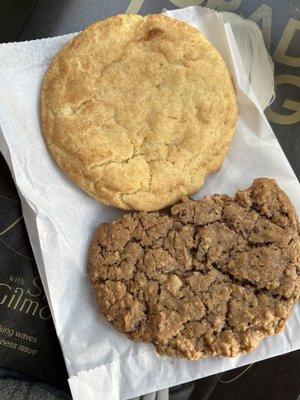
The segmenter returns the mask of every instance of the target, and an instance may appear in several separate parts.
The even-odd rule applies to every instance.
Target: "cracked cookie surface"
[[[234,198],[221,195],[209,196],[197,201],[186,199],[172,207],[170,212],[159,212],[127,214],[110,224],[102,224],[94,236],[89,253],[89,276],[100,311],[113,326],[133,340],[153,343],[159,354],[194,359],[210,356],[232,356],[255,349],[261,339],[281,331],[300,295],[300,271],[299,266],[300,244],[298,222],[294,209],[285,193],[279,189],[275,181],[263,178],[255,180],[250,188],[236,193]]]
[[[160,15],[151,15],[144,17],[137,15],[120,15],[93,24],[68,43],[55,57],[45,76],[42,90],[41,105],[42,129],[51,154],[58,164],[75,183],[100,202],[122,208],[151,211],[162,208],[179,200],[182,196],[194,193],[202,186],[206,175],[220,168],[228,150],[235,128],[237,116],[236,93],[225,63],[218,52],[203,36],[198,30],[182,22]]]

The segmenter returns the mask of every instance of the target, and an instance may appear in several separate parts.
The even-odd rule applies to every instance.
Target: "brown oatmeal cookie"
[[[256,179],[250,188],[236,193],[234,198],[223,195],[213,195],[197,201],[186,199],[172,207],[170,212],[160,212],[128,214],[110,224],[102,224],[94,236],[89,255],[89,273],[96,300],[104,316],[116,328],[134,340],[152,342],[159,354],[196,359],[209,356],[232,356],[253,350],[262,338],[281,331],[300,295],[300,272],[299,267],[300,245],[298,223],[294,208],[286,195],[272,179]]]

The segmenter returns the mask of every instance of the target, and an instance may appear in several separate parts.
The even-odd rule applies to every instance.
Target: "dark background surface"
[[[191,4],[212,5],[216,8],[235,12],[258,21],[261,26],[271,54],[275,60],[275,76],[283,75],[291,77],[288,81],[293,83],[277,85],[276,93],[277,97],[271,108],[276,113],[275,117],[270,113],[272,127],[299,179],[300,176],[300,145],[299,118],[284,118],[297,112],[285,104],[285,100],[300,101],[300,88],[298,83],[300,62],[300,31],[294,33],[292,39],[284,44],[283,36],[291,32],[290,26],[300,17],[300,0],[247,1],[243,0],[221,1],[151,0],[131,1],[131,11],[141,13],[160,12],[163,7],[170,8]],[[27,40],[67,33],[81,30],[92,21],[125,11],[130,2],[122,0],[10,0],[0,2],[0,42]],[[300,392],[300,350],[289,354],[254,364],[243,375],[239,376],[245,367],[196,381],[193,386],[173,388],[171,398],[175,400],[183,400],[183,391],[192,392],[191,399],[204,400],[242,399],[273,400],[297,400]],[[48,383],[68,392],[66,381],[67,375],[52,320],[45,320],[20,312],[1,304],[0,295],[0,324],[24,331],[38,338],[36,346],[37,356],[33,357],[6,347],[0,346],[0,368],[17,371],[30,380]],[[16,190],[5,162],[0,153],[0,283],[10,284],[12,293],[15,288],[23,285],[9,283],[10,276],[20,276],[24,278],[23,291],[30,289],[33,279],[37,278],[38,274],[29,243]],[[295,59],[284,61],[278,55],[283,45],[287,47],[286,54]],[[40,307],[46,306],[46,301],[42,293],[38,298]],[[0,383],[0,399],[17,397],[1,397],[4,392]],[[0,340],[5,337],[0,333]]]

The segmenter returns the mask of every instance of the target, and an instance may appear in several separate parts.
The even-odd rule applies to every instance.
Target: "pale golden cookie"
[[[50,152],[58,164],[75,183],[96,199],[104,203],[126,209],[156,210],[173,203],[184,195],[192,194],[202,186],[206,175],[220,168],[227,152],[234,132],[237,118],[236,96],[233,84],[225,63],[218,52],[203,36],[198,30],[182,22],[160,15],[151,15],[144,17],[137,15],[120,15],[93,24],[64,46],[54,59],[46,74],[43,86],[41,104],[42,127]]]
[[[153,343],[159,354],[195,359],[211,356],[232,356],[254,350],[263,338],[281,331],[290,315],[293,306],[300,298],[300,243],[298,223],[294,208],[285,194],[278,187],[274,180],[258,179],[249,189],[237,193],[234,198],[217,195],[206,197],[198,201],[186,199],[172,207],[170,211],[160,212],[127,214],[110,224],[102,224],[94,236],[89,255],[89,273],[96,300],[103,315],[117,329],[127,334],[130,339]]]

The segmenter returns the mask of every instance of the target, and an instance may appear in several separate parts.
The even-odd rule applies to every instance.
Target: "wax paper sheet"
[[[210,358],[193,362],[161,357],[157,355],[150,344],[134,343],[115,330],[98,314],[87,277],[87,250],[92,234],[100,223],[107,222],[121,215],[121,211],[97,203],[68,180],[50,157],[41,134],[39,115],[39,101],[42,78],[53,56],[73,35],[27,42],[0,45],[0,148],[11,170],[22,201],[23,212],[31,243],[49,303],[69,374],[69,383],[74,399],[83,400],[104,400],[126,399],[169,386],[192,380],[300,348],[300,329],[299,306],[295,310],[284,332],[263,341],[257,350],[250,354],[234,358]],[[169,16],[186,21],[200,30],[218,49],[226,61],[236,86],[240,114],[235,137],[228,155],[220,172],[211,175],[195,197],[216,193],[233,194],[236,190],[248,187],[254,178],[263,176],[275,178],[282,189],[286,191],[300,215],[300,186],[273,133],[251,89],[229,24],[225,24],[218,13],[201,8],[190,8],[166,12]]]

